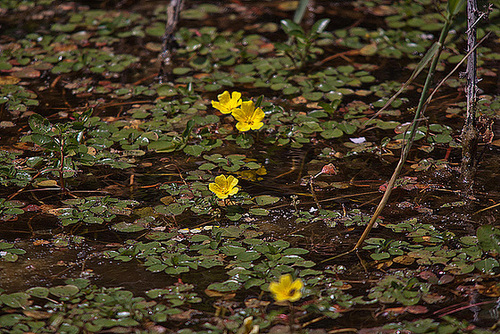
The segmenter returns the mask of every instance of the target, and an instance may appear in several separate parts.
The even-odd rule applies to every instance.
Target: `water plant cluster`
[[[456,182],[460,151],[460,128],[465,108],[462,76],[452,75],[418,127],[404,174],[395,181],[394,198],[357,254],[333,258],[351,248],[368,222],[404,143],[422,83],[419,78],[379,113],[432,46],[443,23],[446,1],[352,1],[341,7],[327,1],[317,1],[300,24],[291,20],[297,2],[236,2],[219,6],[212,3],[186,2],[180,18],[169,74],[160,77],[160,56],[168,6],[160,1],[142,5],[122,4],[112,9],[85,2],[0,1],[0,24],[6,28],[0,35],[0,148],[0,221],[3,231],[0,242],[0,269],[5,278],[0,285],[0,332],[5,333],[275,333],[333,333],[363,331],[367,333],[496,333],[499,328],[500,230],[498,226],[498,160],[489,150],[499,150],[491,128],[500,103],[496,86],[499,48],[492,40],[500,38],[499,4],[493,0],[488,22],[480,21],[479,37],[491,32],[491,39],[480,46],[479,75],[483,78],[478,110],[484,118],[483,146],[485,150],[479,190],[474,199],[464,199]],[[437,65],[438,76],[444,76],[463,56],[465,22],[458,16]]]

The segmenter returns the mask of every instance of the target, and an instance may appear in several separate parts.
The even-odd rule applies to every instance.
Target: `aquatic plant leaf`
[[[29,297],[30,297],[27,293],[21,292],[16,292],[16,293],[0,295],[0,301],[6,305],[13,308],[23,308],[29,305],[30,304]]]
[[[296,23],[291,20],[287,19],[286,20],[282,20],[280,21],[281,25],[282,28],[287,35],[301,38],[305,38],[305,34],[303,29]]]
[[[229,280],[221,283],[214,283],[210,284],[207,288],[208,290],[212,290],[220,292],[227,292],[234,291],[238,290],[241,286],[242,285],[238,282],[233,280]]]
[[[114,229],[120,232],[126,232],[128,233],[141,231],[145,229],[145,226],[144,226],[140,224],[134,223],[121,222],[113,225],[113,229]]]
[[[38,114],[33,114],[28,118],[28,123],[30,127],[34,132],[42,134],[45,134],[50,132],[52,128],[52,124],[45,118],[41,116]]]
[[[487,258],[474,263],[474,266],[483,273],[488,274],[495,274],[495,273],[494,269],[498,268],[500,265],[498,261],[496,259],[492,258]]]
[[[318,34],[322,33],[326,28],[328,25],[330,21],[330,19],[324,18],[326,19],[321,19],[315,22],[311,28],[311,32]]]
[[[273,204],[279,201],[280,199],[281,198],[277,197],[266,195],[262,195],[255,197],[255,198],[257,205],[261,206]],[[260,165],[259,166],[260,168]]]
[[[447,13],[452,17],[458,14],[465,6],[466,1],[464,0],[448,0],[447,3]]]
[[[237,260],[247,262],[253,261],[259,259],[261,256],[262,255],[258,252],[250,250],[245,251],[247,252],[241,252],[236,255]]]
[[[251,208],[250,210],[249,208],[249,213],[254,215],[261,216],[265,216],[269,215],[269,211],[265,209],[259,208]]]
[[[496,228],[491,225],[483,225],[477,229],[477,237],[479,245],[484,252],[493,252],[500,255],[500,229]]]
[[[78,293],[80,290],[77,286],[71,285],[66,285],[62,286],[56,286],[49,288],[49,292],[53,295],[57,297],[64,298],[70,297]]]
[[[88,279],[78,278],[72,278],[65,280],[65,282],[68,285],[73,285],[81,289],[85,288],[90,285],[90,281]]]
[[[21,320],[25,317],[19,314],[6,314],[1,316],[0,317],[0,327],[7,328],[13,327],[15,325],[21,321]]]
[[[386,252],[382,252],[380,253],[376,253],[370,254],[370,257],[375,260],[378,261],[379,261],[391,258],[390,257],[390,254]]]
[[[49,289],[44,287],[34,287],[27,290],[25,291],[30,295],[39,298],[46,298],[49,294]]]
[[[202,155],[201,154],[205,151],[205,148],[203,146],[199,145],[188,145],[183,149],[184,153],[197,157]]]

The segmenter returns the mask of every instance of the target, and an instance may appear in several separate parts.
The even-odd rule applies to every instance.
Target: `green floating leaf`
[[[22,315],[18,314],[8,314],[0,316],[0,328],[11,328],[24,318]]]
[[[219,282],[210,284],[207,289],[222,292],[226,292],[235,291],[239,289],[241,285],[240,283],[234,280],[230,280],[220,283]]]
[[[273,204],[279,201],[280,199],[281,198],[277,197],[266,195],[256,196],[255,198],[257,205],[261,206]]]
[[[42,298],[46,298],[49,294],[49,289],[44,287],[34,287],[27,290],[25,292],[34,297]]]
[[[8,253],[4,255],[1,258],[6,261],[10,262],[14,262],[18,260],[18,255],[12,253]]]
[[[474,263],[475,267],[482,272],[486,274],[492,274],[496,273],[492,270],[495,268],[499,268],[499,263],[496,259],[492,258],[488,258]]]
[[[124,232],[129,233],[141,231],[145,229],[145,227],[139,224],[133,223],[121,222],[113,225],[113,229],[114,229],[120,232]]]
[[[320,134],[323,138],[327,139],[338,138],[343,136],[343,131],[337,128],[333,129],[328,129],[321,132]]]
[[[204,151],[205,149],[203,146],[199,145],[188,145],[183,149],[184,153],[197,157],[201,155]]]
[[[390,258],[390,254],[386,252],[382,252],[380,253],[369,254],[371,258],[377,261],[385,260]]]
[[[58,286],[52,287],[48,291],[53,295],[57,297],[70,297],[78,293],[79,292],[79,288],[77,286],[73,285],[66,285],[62,286]]]
[[[30,295],[26,293],[22,292],[17,292],[19,293],[14,293],[10,294],[0,295],[0,301],[4,303],[6,305],[13,308],[23,308],[29,305],[30,304],[29,299]]]
[[[155,211],[162,214],[170,215],[174,216],[182,214],[186,207],[182,205],[177,203],[173,203],[166,206],[162,206],[162,205],[155,207]]]
[[[250,250],[247,250],[249,251],[239,253],[236,255],[236,259],[240,261],[247,262],[253,261],[256,260],[261,257],[261,254],[258,252]]]
[[[251,208],[250,210],[249,208],[249,213],[254,215],[261,216],[267,216],[269,215],[269,211],[265,209],[259,208]]]
[[[78,278],[73,278],[65,280],[65,283],[69,285],[73,285],[79,288],[80,289],[82,289],[90,285],[90,281],[88,279]]]
[[[477,236],[479,245],[483,251],[490,252],[495,252],[500,254],[500,229],[496,228],[491,225],[483,225],[477,229]]]

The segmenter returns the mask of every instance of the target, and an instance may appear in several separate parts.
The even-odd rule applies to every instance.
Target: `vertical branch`
[[[61,129],[59,129],[59,139],[60,159],[59,164],[60,162],[59,171],[59,181],[62,193],[66,193],[65,181],[64,177],[65,155],[64,151],[65,147],[65,138],[63,137]]]
[[[464,191],[466,197],[472,193],[477,164],[476,156],[478,140],[478,133],[476,127],[476,118],[477,86],[477,52],[473,49],[476,44],[476,26],[478,15],[477,0],[467,0],[467,20],[468,24],[467,37],[467,41],[468,51],[472,51],[468,58],[466,71],[467,75],[467,83],[466,90],[467,104],[466,119],[461,133],[462,145],[461,179]]]
[[[159,75],[160,83],[165,76],[167,80],[171,80],[172,70],[172,56],[175,45],[175,33],[177,29],[177,25],[179,20],[179,16],[183,5],[183,0],[171,0],[171,1],[167,9],[167,21],[166,25],[165,32],[162,38],[162,51],[159,57],[160,59],[160,70]]]

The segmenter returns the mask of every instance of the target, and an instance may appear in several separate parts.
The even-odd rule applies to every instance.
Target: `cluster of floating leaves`
[[[22,292],[10,293],[0,293],[0,307],[9,313],[0,316],[0,326],[11,333],[21,333],[29,331],[40,333],[65,333],[98,332],[109,330],[119,330],[125,328],[134,328],[138,330],[155,330],[147,327],[154,323],[165,323],[186,320],[191,317],[186,316],[184,312],[190,312],[190,306],[202,300],[192,291],[193,285],[184,284],[146,291],[146,297],[135,297],[132,292],[117,288],[98,288],[85,279],[69,279],[62,285],[50,287],[34,287]],[[165,327],[158,325],[157,330]]]
[[[394,264],[409,266],[415,263],[428,266],[438,264],[444,266],[444,271],[456,275],[467,274],[477,270],[485,274],[494,275],[500,271],[500,265],[497,259],[499,252],[500,229],[489,225],[484,225],[478,228],[475,236],[465,236],[457,238],[454,233],[440,230],[430,224],[418,223],[416,219],[412,219],[396,224],[388,224],[384,226],[398,233],[405,233],[411,242],[400,240],[387,240],[383,238],[371,238],[367,240],[367,245],[363,248],[372,251],[371,258],[387,266]]]

